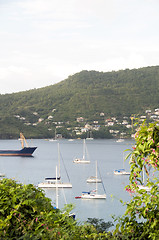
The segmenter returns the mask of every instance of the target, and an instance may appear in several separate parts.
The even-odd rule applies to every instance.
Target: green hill
[[[67,79],[57,84],[38,89],[10,94],[0,95],[0,138],[6,138],[18,137],[20,130],[28,137],[49,137],[53,136],[53,132],[51,130],[56,126],[57,122],[62,122],[63,126],[67,123],[67,128],[78,125],[76,121],[77,117],[83,117],[87,123],[96,120],[100,120],[99,114],[104,112],[105,118],[112,117],[117,117],[130,116],[133,114],[143,114],[146,109],[156,109],[159,105],[159,99],[158,95],[159,83],[159,66],[158,66],[129,70],[130,69],[109,72],[85,71],[80,72],[68,77]],[[50,120],[47,117],[52,116]]]

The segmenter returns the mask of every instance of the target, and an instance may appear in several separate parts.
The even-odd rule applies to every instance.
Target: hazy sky
[[[38,88],[56,83],[67,78],[68,76],[83,70],[95,70],[104,72],[129,68],[129,69],[136,68],[159,65],[159,0],[0,0],[0,93],[9,93]]]

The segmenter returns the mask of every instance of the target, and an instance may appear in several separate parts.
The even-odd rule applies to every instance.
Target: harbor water
[[[69,189],[58,189],[58,195],[59,208],[62,209],[65,204],[73,203],[74,207],[74,211],[76,214],[77,221],[82,222],[87,220],[87,218],[98,218],[103,219],[106,221],[112,221],[112,214],[116,217],[120,216],[125,212],[125,207],[120,202],[120,198],[125,202],[130,200],[130,196],[124,189],[127,184],[129,184],[129,175],[114,175],[113,171],[116,169],[123,168],[123,162],[124,162],[124,168],[129,172],[129,161],[123,161],[123,157],[130,152],[125,149],[131,149],[134,144],[134,140],[125,140],[122,142],[117,142],[113,139],[109,140],[86,140],[86,144],[90,160],[90,164],[79,164],[73,163],[74,157],[83,157],[83,140],[71,140],[73,141],[65,140],[51,141],[42,139],[38,140],[27,140],[29,146],[38,146],[32,157],[8,156],[0,156],[0,173],[4,172],[6,177],[14,179],[18,182],[25,184],[33,183],[36,187],[39,183],[44,181],[45,177],[55,177],[56,165],[58,165],[58,142],[60,147],[60,167],[61,177],[63,182],[68,182],[68,176],[73,187]],[[103,181],[107,197],[106,199],[87,200],[83,199],[75,199],[75,197],[80,196],[83,191],[87,191],[95,189],[96,185],[95,183],[87,183],[86,181],[89,176],[95,176],[96,167],[95,166],[96,161],[98,162],[99,174]],[[21,145],[19,140],[0,140],[0,149],[20,149]],[[56,189],[45,189],[44,191],[47,197],[51,199],[53,205],[56,205]],[[98,182],[98,194],[104,194],[104,189],[102,184]]]

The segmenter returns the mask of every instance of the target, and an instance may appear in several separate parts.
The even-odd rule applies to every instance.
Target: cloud
[[[0,78],[3,82],[3,88],[1,85],[1,91],[6,91],[10,81],[10,92],[12,86],[14,91],[50,85],[64,79],[73,74],[82,70],[89,70],[108,71],[129,68],[136,68],[145,66],[158,65],[158,61],[159,47],[158,43],[159,39],[158,28],[159,17],[158,13],[159,9],[159,2],[155,0],[92,0],[29,0],[1,0],[0,5],[0,21],[4,23],[0,25]]]

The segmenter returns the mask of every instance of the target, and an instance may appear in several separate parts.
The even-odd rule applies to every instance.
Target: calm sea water
[[[63,208],[66,203],[72,203],[75,207],[74,211],[76,214],[76,219],[81,222],[85,221],[88,218],[101,218],[107,221],[112,221],[112,215],[119,216],[124,213],[125,209],[120,202],[120,199],[126,201],[130,200],[130,195],[123,189],[129,182],[129,176],[117,176],[113,174],[113,170],[120,168],[123,168],[123,155],[126,155],[123,150],[131,149],[134,142],[133,140],[126,140],[123,142],[118,143],[114,140],[86,140],[86,144],[91,162],[90,164],[77,164],[73,163],[74,157],[82,157],[83,151],[83,140],[73,140],[75,141],[61,140],[52,142],[44,140],[27,140],[30,147],[31,146],[38,146],[37,150],[34,152],[33,157],[4,157],[0,156],[0,172],[4,172],[7,178],[11,178],[16,180],[19,182],[27,184],[31,183],[35,185],[41,182],[43,182],[45,177],[55,177],[55,168],[58,163],[58,156],[57,143],[59,142],[61,157],[61,174],[63,182],[68,182],[66,171],[66,169],[73,187],[70,189],[59,189],[59,209]],[[95,189],[95,184],[87,184],[86,179],[90,176],[95,175],[95,163],[97,159],[99,169],[106,191],[107,196],[106,200],[89,200],[75,199],[76,196],[80,196],[83,191],[87,191]],[[19,140],[0,140],[0,149],[20,149],[21,147]],[[56,194],[55,193],[56,189],[45,189],[46,196],[52,200],[52,204],[55,205]],[[104,190],[100,182],[98,185],[98,192],[103,194]],[[129,164],[127,159],[124,166],[127,171],[129,171]]]

